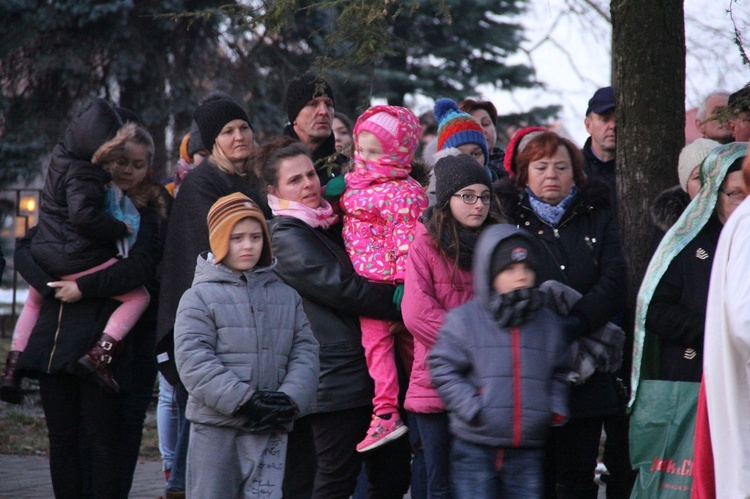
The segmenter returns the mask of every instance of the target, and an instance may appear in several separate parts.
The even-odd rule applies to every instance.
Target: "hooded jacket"
[[[175,357],[180,377],[189,394],[186,416],[192,422],[210,425],[243,428],[248,418],[235,415],[240,406],[249,400],[255,390],[283,391],[294,401],[301,414],[307,412],[314,399],[319,378],[318,344],[313,335],[299,296],[293,289],[278,280],[273,271],[275,260],[269,267],[258,267],[239,274],[222,265],[211,264],[212,253],[198,256],[192,287],[180,299],[175,326]]]
[[[398,169],[368,161],[368,165],[357,164],[354,171],[346,175],[347,188],[339,201],[344,213],[344,240],[355,269],[361,275],[375,281],[394,282],[404,282],[408,249],[414,238],[414,231],[420,217],[428,205],[427,195],[423,187],[409,175],[411,168],[410,164]]]
[[[566,379],[569,364],[563,332],[558,317],[546,307],[531,311],[520,326],[509,326],[496,319],[493,309],[498,298],[492,286],[491,264],[493,251],[505,239],[512,236],[527,237],[533,244],[533,238],[524,231],[506,224],[487,227],[478,241],[473,263],[474,299],[448,312],[437,341],[428,358],[432,379],[449,412],[450,431],[458,438],[477,444],[498,447],[517,447],[538,448],[544,446],[554,414],[568,416],[567,398],[568,388]]]
[[[122,122],[115,109],[103,99],[93,99],[82,108],[67,127],[63,140],[54,148],[41,196],[39,226],[31,247],[32,255],[47,273],[58,276],[76,273],[98,265],[115,256],[116,252],[115,241],[127,235],[127,228],[125,224],[104,212],[104,201],[106,185],[112,178],[100,165],[91,164],[91,158],[100,146],[114,137]]]

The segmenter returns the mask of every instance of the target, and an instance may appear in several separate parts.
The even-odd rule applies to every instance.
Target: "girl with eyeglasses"
[[[491,188],[489,174],[471,156],[450,148],[439,152],[434,169],[437,204],[428,208],[415,232],[406,268],[405,289],[402,310],[405,325],[414,338],[414,361],[404,406],[409,412],[410,427],[420,436],[426,470],[426,484],[412,484],[412,490],[426,488],[428,498],[450,498],[449,458],[452,439],[445,407],[430,379],[427,357],[435,343],[446,312],[470,300],[473,296],[471,267],[474,246],[483,229],[498,220],[490,214]]]

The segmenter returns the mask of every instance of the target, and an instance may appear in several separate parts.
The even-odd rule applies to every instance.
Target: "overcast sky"
[[[569,5],[584,7],[586,3],[582,0],[529,0],[529,11],[521,18],[527,34],[523,47],[528,52],[515,55],[508,63],[524,62],[535,67],[538,80],[545,84],[545,89],[521,90],[512,92],[497,91],[493,88],[483,88],[481,96],[492,100],[501,114],[524,111],[536,105],[560,104],[563,108],[560,117],[562,124],[573,139],[582,144],[587,135],[583,126],[583,120],[588,100],[596,89],[610,84],[611,26],[602,16],[589,7],[584,14],[571,15]],[[714,89],[737,90],[750,80],[750,69],[743,65],[733,39],[733,25],[726,11],[732,0],[685,0],[687,61],[686,108],[696,107],[705,95]],[[750,51],[750,0],[739,0],[733,7],[735,19],[748,42],[746,50]],[[609,2],[604,0],[587,0],[598,6],[609,16]],[[418,105],[420,112],[430,105],[421,101]]]

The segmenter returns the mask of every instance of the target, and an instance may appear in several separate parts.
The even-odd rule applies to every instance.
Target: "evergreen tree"
[[[5,33],[0,44],[0,70],[3,91],[0,103],[0,184],[6,184],[20,177],[28,178],[39,172],[38,157],[50,151],[59,139],[77,104],[90,97],[102,96],[136,112],[154,135],[157,147],[155,164],[163,168],[165,161],[165,129],[169,117],[173,115],[176,130],[187,128],[190,122],[190,113],[196,103],[192,89],[204,61],[210,61],[216,52],[218,33],[217,17],[178,20],[168,19],[167,14],[215,7],[224,2],[213,0],[147,0],[135,2],[96,0],[74,0],[63,2],[37,1],[5,1],[0,8],[0,31]]]

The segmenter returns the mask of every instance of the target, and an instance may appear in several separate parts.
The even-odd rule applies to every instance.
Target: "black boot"
[[[20,404],[22,400],[21,381],[21,377],[18,373],[17,366],[22,353],[21,351],[10,351],[7,356],[5,365],[5,369],[0,384],[0,400],[14,404]]]
[[[78,364],[83,367],[86,371],[93,373],[98,383],[106,389],[115,393],[119,393],[119,386],[112,376],[112,362],[114,358],[119,351],[119,341],[114,339],[106,334],[102,334],[100,340],[83,356],[78,360]]]

